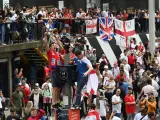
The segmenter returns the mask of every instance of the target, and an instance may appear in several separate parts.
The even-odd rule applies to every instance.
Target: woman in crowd
[[[51,116],[51,111],[52,97],[52,92],[49,87],[48,84],[45,84],[44,87],[44,89],[42,93],[43,97],[43,101],[44,109],[47,115]]]

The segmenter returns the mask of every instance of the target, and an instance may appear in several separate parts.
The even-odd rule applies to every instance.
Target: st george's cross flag
[[[91,20],[85,20],[86,28],[86,34],[90,34],[97,33],[97,19],[93,19]]]
[[[125,43],[127,48],[128,44],[128,37],[131,36],[132,36],[136,34],[135,29],[135,19],[124,21],[116,19],[115,20],[115,31],[116,35],[118,35],[120,39],[115,39],[120,41],[116,41],[116,43],[121,43],[123,44],[118,44],[116,45],[123,46],[124,46]]]
[[[114,26],[113,18],[106,18],[102,17],[100,18],[99,19],[99,31],[100,37],[102,40],[109,41],[113,39],[114,35],[114,31],[113,24]]]

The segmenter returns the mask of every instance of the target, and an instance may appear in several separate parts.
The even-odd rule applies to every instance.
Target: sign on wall
[[[3,10],[5,7],[9,7],[9,0],[3,0]]]
[[[107,10],[105,9],[108,8],[109,8],[109,3],[104,3],[103,6],[103,11]]]
[[[58,7],[61,11],[63,7],[64,9],[64,1],[58,1]]]

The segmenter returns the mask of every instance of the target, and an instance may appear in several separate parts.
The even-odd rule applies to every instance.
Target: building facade
[[[123,9],[131,8],[138,9],[148,9],[148,0],[10,0],[10,4],[11,6],[15,6],[17,3],[21,5],[22,6],[26,6],[26,5],[31,7],[31,6],[35,5],[40,6],[44,6],[53,5],[57,7],[58,7],[59,3],[59,1],[63,1],[64,2],[64,6],[70,8],[75,9],[73,10],[78,10],[78,8],[83,8],[85,10],[88,8],[92,7],[96,7],[95,6],[100,8],[103,9],[103,6],[108,5],[110,9],[115,10],[122,8]],[[160,2],[159,2],[160,0],[155,0],[155,5],[156,9],[158,9],[160,8],[159,4]],[[4,0],[3,0],[1,1],[6,1]],[[0,5],[0,6],[3,6],[1,5]],[[0,3],[1,4],[3,3]]]

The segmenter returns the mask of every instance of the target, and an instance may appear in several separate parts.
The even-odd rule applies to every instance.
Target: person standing
[[[134,71],[134,67],[136,59],[136,57],[132,51],[130,55],[128,55],[128,63],[130,66],[132,71]]]
[[[48,64],[50,71],[51,78],[52,82],[53,91],[52,94],[53,92],[52,98],[53,96],[54,107],[58,107],[60,105],[59,101],[60,103],[59,97],[60,93],[60,89],[58,85],[56,83],[56,78],[55,80],[56,76],[56,68],[57,66],[62,64],[61,57],[61,55],[56,51],[57,45],[55,43],[51,43],[49,47],[49,44],[46,42],[48,41],[45,41],[46,45],[46,49],[48,58],[48,62],[49,60]]]
[[[52,92],[49,87],[48,84],[45,84],[43,92],[42,91],[43,99],[44,109],[47,115],[49,114],[50,117],[51,115],[51,110],[52,96]],[[48,113],[47,111],[48,109]]]
[[[128,93],[125,97],[124,102],[125,100],[125,104],[127,116],[127,120],[133,120],[135,115],[136,109],[136,105],[135,98],[133,94],[133,89],[130,85],[128,88]]]
[[[147,106],[145,105],[144,105],[140,107],[140,112],[135,115],[134,120],[148,120],[147,110],[148,110]]]
[[[91,104],[87,107],[89,107],[89,111],[87,116],[85,120],[101,120],[101,118],[99,114],[96,110],[96,105],[95,104]]]
[[[8,120],[21,120],[19,115],[17,115],[16,110],[15,108],[11,108],[10,111],[10,115],[5,119]]]
[[[120,97],[121,90],[119,88],[116,90],[116,94],[112,96],[112,111],[116,111],[116,112],[115,116],[119,117],[120,119],[121,115],[122,101]]]
[[[79,50],[77,50],[75,54],[76,55],[76,59],[75,57],[74,60],[77,65],[79,75],[77,83],[77,88],[76,92],[75,101],[74,103],[75,107],[79,108],[81,100],[81,92],[84,86],[87,84],[87,92],[90,94],[95,94],[97,92],[98,84],[98,77],[97,77],[95,72],[92,66],[90,61],[85,57],[83,55],[81,51]],[[90,81],[89,83],[93,84],[90,87],[89,84],[86,82]],[[94,78],[91,78],[91,75],[94,75]],[[92,81],[94,80],[94,85]]]
[[[17,86],[15,92],[14,91],[11,98],[11,102],[12,106],[16,108],[16,111],[19,116],[22,117],[22,106],[24,105],[23,92],[22,94],[20,86]]]
[[[5,120],[5,116],[4,112],[5,108],[5,98],[3,96],[2,90],[0,90],[0,118],[1,120]]]
[[[113,77],[112,77],[104,83],[103,86],[105,90],[105,96],[108,100],[108,102],[111,108],[112,106],[112,98],[114,90],[115,90],[116,84]]]
[[[30,97],[29,100],[33,102],[33,106],[37,109],[43,109],[43,97],[39,92],[37,88],[36,89],[35,87],[34,92]]]

